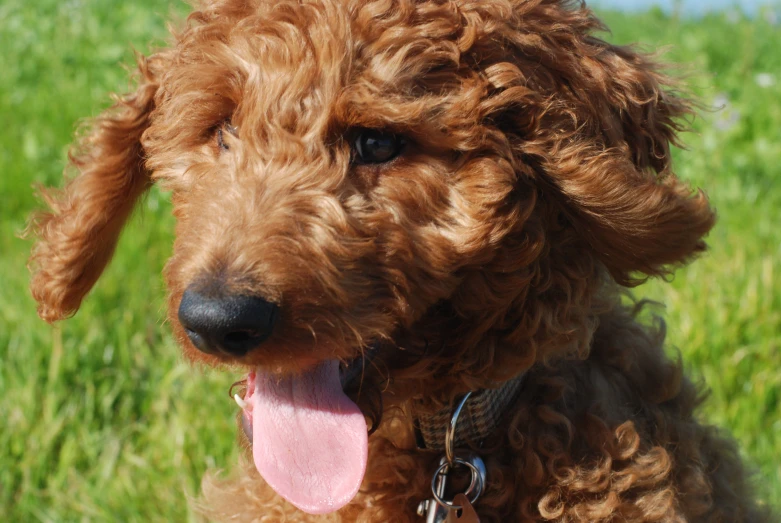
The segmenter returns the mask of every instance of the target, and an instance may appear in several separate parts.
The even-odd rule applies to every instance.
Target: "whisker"
[[[244,387],[244,391],[245,393],[247,384],[246,386],[247,379],[245,378],[246,379],[239,380],[235,382],[230,386],[228,394],[229,397],[232,398],[234,397],[234,393],[233,391],[236,386],[242,385]]]

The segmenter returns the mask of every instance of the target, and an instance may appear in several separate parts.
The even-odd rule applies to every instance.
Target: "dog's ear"
[[[491,15],[508,23],[487,25],[486,34],[474,41],[471,57],[484,65],[483,76],[488,82],[484,113],[503,130],[519,162],[517,170],[531,177],[545,199],[561,210],[554,228],[567,221],[620,284],[629,285],[643,281],[645,275],[661,275],[706,248],[702,239],[716,220],[704,194],[693,191],[672,174],[670,148],[683,128],[684,118],[692,114],[691,104],[675,90],[676,84],[651,57],[630,47],[614,46],[592,35],[606,29],[585,5],[574,2],[520,2],[512,13],[498,13]],[[475,2],[471,8],[479,13],[485,3]]]
[[[135,203],[152,182],[144,166],[144,151],[140,141],[149,124],[158,87],[155,71],[159,71],[163,59],[159,54],[149,58],[137,57],[139,80],[135,92],[118,98],[115,104],[91,122],[89,130],[75,145],[69,154],[70,164],[66,171],[75,170],[75,177],[60,191],[42,190],[41,194],[50,209],[33,217],[28,230],[39,238],[31,254],[30,265],[33,273],[31,291],[38,304],[38,314],[48,322],[64,318],[76,312],[83,298],[97,280],[112,256],[121,230],[132,211]]]
[[[510,25],[504,39],[515,52],[516,64],[496,64],[485,71],[494,94],[488,101],[490,110],[515,146],[516,156],[528,167],[546,199],[556,202],[567,220],[620,284],[630,285],[643,281],[645,275],[665,275],[671,266],[683,263],[706,247],[701,238],[711,229],[715,218],[704,195],[689,188],[672,173],[670,149],[682,127],[683,119],[692,114],[690,103],[675,91],[675,82],[665,75],[654,59],[632,48],[614,46],[590,35],[604,28],[589,10],[528,3],[528,12],[517,20],[518,27]]]
[[[702,191],[693,191],[672,173],[670,146],[676,143],[676,134],[681,131],[681,119],[692,113],[688,102],[671,88],[672,81],[658,71],[658,67],[652,59],[629,48],[622,48],[594,41],[602,49],[593,55],[581,57],[581,69],[589,79],[577,99],[585,114],[590,114],[565,142],[560,142],[544,170],[563,197],[562,205],[570,216],[570,221],[619,283],[630,285],[644,281],[643,275],[661,275],[669,271],[668,267],[683,263],[706,248],[702,238],[713,226],[715,217]]]

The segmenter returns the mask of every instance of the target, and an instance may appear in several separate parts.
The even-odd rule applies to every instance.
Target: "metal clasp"
[[[433,498],[420,502],[416,513],[421,516],[426,516],[426,523],[444,523],[452,510],[458,510],[463,507],[453,504],[452,500],[445,500],[448,475],[455,468],[461,466],[466,467],[470,470],[471,478],[469,486],[464,493],[470,503],[474,504],[482,493],[485,486],[487,473],[483,460],[477,455],[470,453],[463,458],[455,456],[453,447],[457,422],[461,412],[471,394],[470,391],[460,400],[453,413],[445,435],[445,455],[440,459],[439,466],[435,472],[431,484]]]

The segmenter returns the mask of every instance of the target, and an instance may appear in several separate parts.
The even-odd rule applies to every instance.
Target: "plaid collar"
[[[459,447],[469,443],[478,444],[493,432],[499,424],[503,414],[518,394],[524,381],[525,372],[501,384],[497,389],[483,389],[472,394],[465,404],[456,427],[454,446]],[[443,450],[445,446],[445,437],[446,429],[453,415],[453,406],[447,406],[434,413],[418,417],[414,422],[416,442],[419,449],[436,450]]]

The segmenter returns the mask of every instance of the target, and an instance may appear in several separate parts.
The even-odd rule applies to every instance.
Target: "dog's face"
[[[464,64],[458,48],[458,14],[449,5],[431,6],[425,11],[375,13],[365,4],[267,2],[235,21],[218,9],[200,30],[182,38],[162,76],[154,116],[142,142],[152,176],[172,190],[178,224],[174,255],[167,269],[171,321],[186,350],[195,357],[296,370],[325,358],[352,359],[368,345],[391,338],[398,328],[408,328],[433,305],[450,297],[462,278],[462,269],[489,262],[506,234],[527,215],[535,197],[532,185],[523,179],[508,139],[485,121],[487,80]],[[222,315],[243,316],[242,307],[255,308],[259,324],[225,328]],[[428,19],[432,25],[424,31],[411,24]],[[255,298],[238,303],[239,296]],[[194,344],[208,355],[192,350]]]
[[[552,353],[587,350],[593,295],[607,273],[622,285],[637,281],[637,274],[654,275],[698,252],[713,217],[702,194],[694,196],[669,172],[669,145],[678,129],[675,119],[688,111],[684,102],[662,89],[666,80],[645,56],[605,43],[589,34],[600,26],[588,11],[563,0],[357,1],[206,0],[172,47],[140,62],[140,88],[100,119],[73,162],[80,173],[61,195],[48,197],[55,212],[39,217],[33,288],[43,317],[52,321],[74,312],[105,266],[134,202],[153,181],[171,190],[178,224],[174,254],[165,271],[170,291],[169,319],[186,355],[210,363],[237,363],[253,370],[251,392],[277,386],[259,374],[274,376],[330,399],[312,410],[348,412],[351,438],[365,429],[361,416],[333,390],[346,380],[342,370],[372,347],[405,348],[403,344],[436,341],[428,364],[416,361],[416,383],[449,386],[456,381],[511,376]],[[350,485],[329,488],[347,500],[361,477]],[[384,368],[393,375],[395,354],[385,354]],[[302,508],[321,512],[324,506],[298,500]],[[281,401],[285,393],[275,390],[265,393]],[[314,425],[328,435],[327,420]]]

